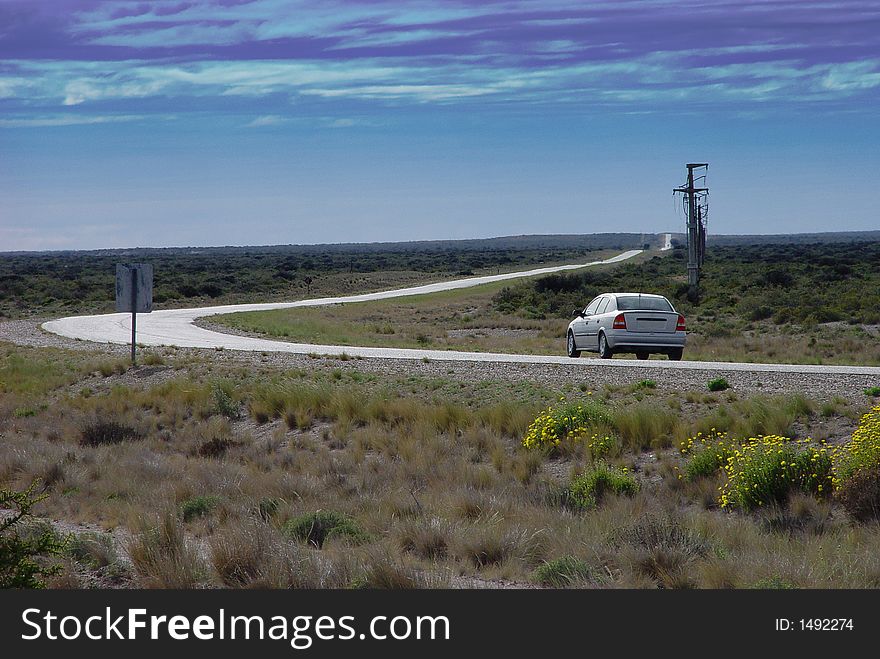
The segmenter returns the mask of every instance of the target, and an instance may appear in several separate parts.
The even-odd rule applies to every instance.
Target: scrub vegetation
[[[666,254],[622,264],[426,296],[328,307],[234,314],[210,318],[210,322],[239,330],[290,340],[343,346],[356,345],[468,350],[536,354],[564,354],[564,335],[572,313],[601,292],[628,290],[664,294],[687,318],[689,336],[685,357],[694,360],[831,364],[880,364],[880,242],[843,244],[793,244],[710,247],[704,268],[702,297],[698,300],[688,298],[684,249],[677,248]]]
[[[122,262],[142,262],[154,265],[154,303],[161,308],[281,300],[373,291],[471,275],[492,274],[547,264],[595,260],[598,250],[618,251],[641,246],[639,234],[599,234],[576,236],[527,236],[478,240],[296,246],[140,249],[67,252],[0,253],[0,319],[80,313],[114,312],[115,264]]]
[[[669,383],[601,385],[575,381],[558,389],[522,379],[501,381],[405,374],[384,374],[361,367],[357,360],[313,359],[302,369],[254,360],[215,360],[213,353],[163,350],[160,365],[101,370],[102,354],[6,346],[0,346],[0,483],[6,501],[37,483],[27,499],[34,525],[3,528],[3,546],[31,546],[38,578],[50,587],[302,587],[306,588],[553,587],[760,587],[781,582],[795,587],[880,587],[877,424],[880,411],[861,389],[834,399],[670,390]]]

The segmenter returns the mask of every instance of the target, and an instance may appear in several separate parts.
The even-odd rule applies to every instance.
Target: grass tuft
[[[596,582],[593,569],[584,561],[572,556],[565,556],[542,564],[535,570],[532,577],[535,582],[543,586],[558,588],[588,585]]]
[[[337,511],[325,510],[302,515],[286,522],[283,527],[283,532],[289,536],[312,545],[318,548],[322,548],[327,540],[334,538],[340,538],[355,544],[365,543],[369,538],[368,534],[350,517]]]
[[[628,496],[633,496],[639,489],[639,484],[626,468],[613,467],[601,462],[581,475],[573,479],[567,490],[567,500],[568,504],[578,509],[585,510],[601,504],[604,498],[610,494]]]

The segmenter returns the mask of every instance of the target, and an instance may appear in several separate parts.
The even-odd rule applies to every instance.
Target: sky
[[[671,190],[684,182],[686,162],[709,162],[709,233],[780,233],[880,229],[880,1],[512,0],[309,1],[267,0],[0,0],[0,251],[115,247],[245,245],[469,238],[519,234],[684,231],[684,220]]]

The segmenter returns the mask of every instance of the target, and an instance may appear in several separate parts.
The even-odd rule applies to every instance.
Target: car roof
[[[607,292],[600,295],[606,295],[618,297],[619,296],[637,296],[646,297],[661,298],[665,299],[665,297],[661,295],[655,294],[632,292]]]

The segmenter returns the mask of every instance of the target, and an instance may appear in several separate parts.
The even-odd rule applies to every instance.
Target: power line
[[[694,170],[707,170],[709,163],[690,163],[686,165],[688,171],[686,184],[673,189],[673,194],[682,193],[682,205],[686,216],[688,259],[687,267],[689,291],[696,297],[699,293],[699,285],[700,269],[704,262],[706,241],[706,231],[709,209],[708,202],[707,171],[695,177]],[[702,182],[702,187],[697,187],[695,182]]]

